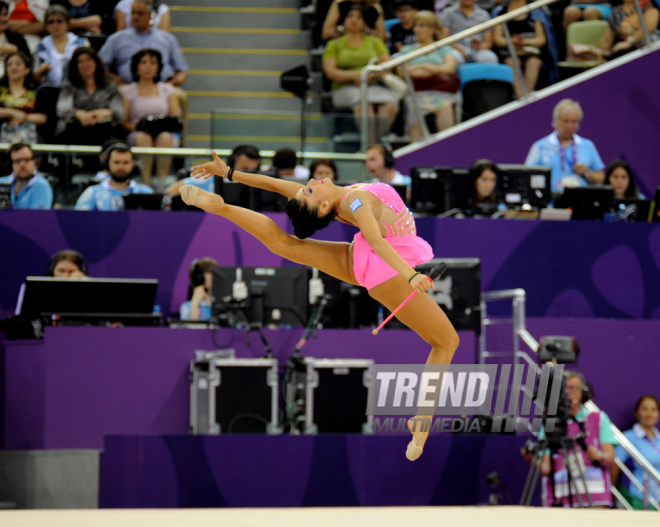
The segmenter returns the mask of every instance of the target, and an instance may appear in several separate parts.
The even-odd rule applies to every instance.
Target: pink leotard
[[[384,238],[411,267],[427,262],[433,258],[433,251],[429,244],[417,236],[414,218],[394,188],[384,183],[371,183],[358,189],[367,191],[378,199],[382,204],[393,212],[396,218],[392,221],[388,222],[377,219],[384,228],[387,234]],[[354,274],[358,283],[366,288],[370,289],[399,274],[376,254],[361,232],[354,236]],[[342,196],[342,200],[348,195],[350,191]]]

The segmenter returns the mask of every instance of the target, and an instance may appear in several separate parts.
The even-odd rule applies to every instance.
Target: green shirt
[[[445,57],[451,53],[451,46],[445,46],[437,50],[412,60],[408,64],[414,65],[427,64],[438,66],[444,65],[445,61]],[[419,44],[417,43],[404,45],[400,50],[398,54],[403,55],[419,49]]]
[[[333,39],[329,41],[324,51],[322,59],[335,59],[337,68],[348,71],[359,71],[367,65],[372,58],[378,58],[382,55],[389,55],[388,51],[384,43],[380,38],[373,36],[365,35],[360,47],[354,47],[349,44],[345,36]],[[332,86],[332,91],[335,91],[342,87],[354,85],[352,81],[338,82],[333,81]]]

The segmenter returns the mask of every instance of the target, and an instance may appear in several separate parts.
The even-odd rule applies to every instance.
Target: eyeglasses
[[[59,24],[63,24],[66,22],[62,19],[50,19],[46,21],[47,26],[48,25]]]
[[[27,163],[31,161],[34,161],[35,158],[33,157],[28,157],[30,158],[26,158],[12,159],[12,164],[16,164]]]

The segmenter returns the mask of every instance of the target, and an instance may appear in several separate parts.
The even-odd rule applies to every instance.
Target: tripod
[[[551,478],[554,501],[552,506],[561,506],[561,502],[556,499],[556,485],[554,467],[552,460],[553,454],[560,452],[566,464],[569,504],[573,507],[573,489],[580,507],[585,507],[577,482],[581,480],[588,503],[588,507],[593,507],[591,496],[587,488],[586,479],[582,465],[577,458],[576,446],[580,441],[564,435],[558,438],[544,439],[538,442],[534,449],[535,456],[530,467],[522,495],[520,505],[530,506],[541,470],[542,460],[547,449],[550,449],[551,463]]]

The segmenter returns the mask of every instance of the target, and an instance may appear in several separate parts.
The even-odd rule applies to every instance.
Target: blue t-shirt
[[[656,427],[654,439],[647,438],[645,431],[639,424],[635,424],[633,428],[625,432],[624,435],[632,444],[647,460],[656,470],[660,471],[660,433]],[[649,478],[649,489],[650,493],[656,500],[660,501],[660,487],[653,479]],[[633,473],[639,482],[643,484],[644,471],[638,463],[633,460]],[[617,457],[625,464],[631,456],[624,450],[622,446],[618,446],[615,451]],[[643,493],[632,483],[627,487],[632,496],[643,499]]]
[[[117,189],[109,184],[110,177],[108,177],[98,185],[91,186],[84,191],[77,201],[75,206],[75,210],[83,210],[116,211],[124,209],[124,205],[123,196],[128,194],[137,193],[150,194],[154,192],[150,187],[143,184],[138,184],[132,181],[126,189],[122,190]]]
[[[586,186],[588,182],[583,178],[575,174],[572,167],[576,163],[584,163],[590,171],[598,171],[604,169],[604,165],[593,142],[575,134],[573,143],[567,147],[563,147],[558,140],[557,133],[555,132],[533,144],[525,161],[525,165],[534,166],[550,166],[552,170],[551,175],[551,191],[562,191],[565,186]]]
[[[53,192],[50,183],[43,176],[36,174],[31,178],[26,186],[16,196],[15,191],[15,176],[13,173],[8,176],[0,177],[0,183],[11,185],[11,197],[12,207],[16,209],[51,209],[53,202]]]

